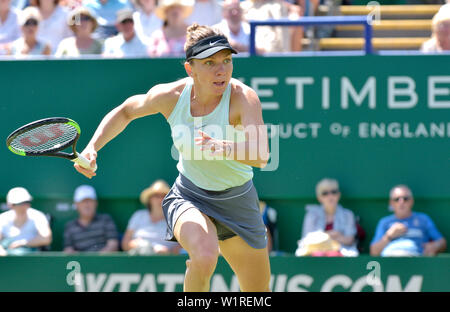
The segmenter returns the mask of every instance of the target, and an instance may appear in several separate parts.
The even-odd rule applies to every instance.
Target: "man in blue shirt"
[[[370,252],[371,256],[407,256],[434,255],[446,249],[446,240],[438,230],[429,216],[424,213],[414,212],[412,210],[414,203],[412,192],[406,185],[397,185],[390,190],[390,204],[395,214],[382,218],[379,222],[376,229],[375,235],[371,243]]]
[[[105,39],[112,36],[116,35],[118,31],[115,26],[117,12],[122,9],[132,9],[132,6],[129,0],[82,0],[83,6],[84,6],[91,10],[96,17],[98,24],[95,34],[98,39]]]

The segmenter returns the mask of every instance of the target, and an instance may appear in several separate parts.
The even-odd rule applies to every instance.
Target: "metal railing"
[[[251,57],[257,55],[256,51],[255,36],[257,26],[307,26],[330,25],[352,25],[359,24],[364,25],[364,35],[365,41],[364,50],[366,54],[373,54],[372,37],[372,15],[365,15],[361,16],[322,16],[302,17],[297,20],[283,19],[259,21],[259,20],[249,20],[250,28],[250,32],[249,53]]]

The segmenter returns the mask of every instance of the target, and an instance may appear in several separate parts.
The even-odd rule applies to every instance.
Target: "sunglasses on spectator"
[[[38,25],[38,21],[35,19],[28,19],[25,23],[24,25],[27,26],[36,26]]]
[[[125,19],[122,21],[121,20],[121,24],[133,23],[133,19],[129,18]]]
[[[90,21],[91,19],[92,18],[86,15],[81,15],[80,17],[80,21]]]
[[[321,194],[321,196],[328,196],[330,194],[337,195],[339,192],[339,190],[335,189],[333,190],[327,191],[323,191]]]
[[[402,199],[406,202],[410,200],[412,198],[409,196],[400,196],[398,197],[392,198],[393,201],[398,202]]]

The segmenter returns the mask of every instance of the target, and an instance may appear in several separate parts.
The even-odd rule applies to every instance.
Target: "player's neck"
[[[193,85],[191,96],[191,101],[194,105],[210,107],[211,105],[213,106],[217,105],[220,101],[222,97],[222,94],[218,95],[213,93],[206,92],[208,91],[200,88],[202,87],[194,87]]]

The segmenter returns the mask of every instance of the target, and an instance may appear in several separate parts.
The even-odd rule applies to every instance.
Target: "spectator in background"
[[[21,36],[19,21],[19,11],[11,7],[11,0],[0,0],[0,45],[11,42],[17,39]]]
[[[380,220],[377,226],[375,234],[370,246],[370,255],[375,256],[418,256],[422,255],[433,256],[446,250],[446,240],[438,230],[429,216],[424,213],[415,212],[411,211],[414,204],[414,200],[412,192],[408,186],[404,185],[397,185],[392,188],[389,195],[390,197],[389,203],[395,213],[385,217]]]
[[[113,37],[106,39],[104,43],[104,47],[103,56],[110,57],[143,57],[147,56],[147,46],[142,41],[135,31],[133,17],[133,11],[130,9],[124,9],[117,12],[116,27],[119,31],[119,34]]]
[[[38,9],[34,7],[26,7],[21,13],[19,18],[22,32],[22,37],[16,40],[10,45],[9,50],[9,54],[19,57],[23,56],[38,55],[50,55],[51,51],[50,46],[41,40],[37,39],[37,35],[41,20],[41,16]]]
[[[155,31],[150,38],[149,49],[149,53],[152,57],[175,56],[179,57],[185,55],[184,49],[184,45],[186,41],[186,34],[187,28],[186,19],[192,12],[192,5],[188,2],[184,0],[161,0],[155,12],[158,18],[164,21],[163,27]]]
[[[343,207],[339,204],[340,196],[339,185],[337,181],[333,179],[325,178],[320,181],[316,186],[316,195],[320,205],[306,205],[306,212],[303,223],[302,234],[302,240],[306,239],[309,233],[313,233],[322,232],[327,234],[331,239],[339,244],[339,251],[342,256],[357,256],[359,253],[357,249],[355,237],[357,233],[355,218],[352,211]],[[300,240],[299,247],[301,248],[305,247]],[[324,254],[317,254],[327,256],[327,251],[323,250]],[[331,250],[334,256],[336,250]]]
[[[222,9],[217,0],[194,0],[193,7],[193,11],[191,15],[186,19],[186,23],[189,25],[193,24],[194,22],[200,25],[204,25],[211,26],[220,22],[222,18]]]
[[[250,27],[248,23],[243,20],[243,14],[242,9],[240,4],[240,0],[225,0],[222,5],[222,9],[223,19],[217,24],[214,27],[218,28],[228,39],[231,46],[239,52],[244,52],[248,51],[249,45],[250,31]]]
[[[132,9],[132,6],[129,0],[83,0],[83,5],[91,10],[96,18],[98,23],[98,27],[96,30],[95,37],[102,40],[107,38],[113,36],[117,35],[118,31],[115,26],[117,14],[119,10],[127,8]]]
[[[42,17],[39,28],[38,33],[38,39],[50,45],[53,54],[55,53],[60,42],[64,39],[72,35],[71,31],[67,24],[68,10],[59,5],[59,0],[33,0],[39,9],[40,13]]]
[[[154,31],[160,29],[163,25],[163,21],[156,16],[154,12],[156,7],[156,0],[134,0],[137,11],[133,13],[133,18],[135,26],[135,30],[137,34],[142,40],[144,44],[148,45],[151,36]]]
[[[432,37],[428,40],[422,44],[421,51],[425,53],[433,53],[445,51],[450,51],[450,4],[444,4],[435,15],[432,20]]]
[[[279,251],[279,240],[277,224],[277,213],[275,209],[271,207],[264,201],[259,201],[259,205],[260,209],[263,219],[265,225],[267,229],[268,245],[268,249],[269,253],[273,253],[274,254]]]
[[[93,38],[93,33],[97,26],[97,21],[90,11],[90,10],[84,7],[78,7],[70,12],[67,22],[74,35],[61,41],[55,54],[56,57],[79,57],[83,55],[93,55],[102,53],[103,46],[100,40]]]
[[[170,253],[175,254],[179,252],[180,246],[178,243],[165,240],[167,227],[162,208],[162,202],[164,198],[168,193],[170,188],[166,182],[162,180],[157,180],[152,185],[141,192],[140,197],[140,201],[147,208],[136,211],[132,216],[128,224],[127,229],[122,240],[122,249],[132,254],[168,254]]]
[[[259,51],[263,51],[267,53],[274,52],[279,52],[300,51],[301,49],[302,27],[285,27],[259,26],[256,32],[256,47]],[[246,0],[241,3],[241,5],[244,11],[244,18],[247,20],[257,20],[280,19],[286,18],[295,19],[299,19],[301,15],[301,10],[299,6],[291,4],[282,0],[276,0],[272,1],[268,0]]]
[[[64,234],[64,252],[72,253],[75,252],[111,252],[118,251],[119,244],[118,237],[118,232],[115,224],[112,218],[106,214],[97,214],[97,207],[98,205],[96,191],[92,186],[86,185],[82,185],[77,187],[74,193],[74,201],[79,215],[78,219],[68,222],[65,227]]]
[[[0,215],[0,255],[20,255],[39,250],[39,247],[49,246],[52,241],[52,233],[46,216],[41,212],[31,207],[31,203],[33,199],[29,192],[24,187],[15,187],[9,191],[6,198],[7,204],[10,209]]]

